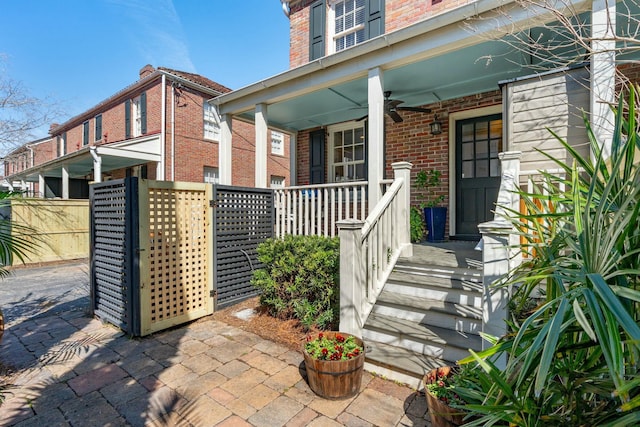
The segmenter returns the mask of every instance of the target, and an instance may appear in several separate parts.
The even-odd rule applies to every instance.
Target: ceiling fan
[[[384,112],[396,123],[402,122],[403,119],[398,112],[401,111],[406,111],[426,113],[430,113],[432,109],[417,107],[399,107],[400,104],[404,103],[404,101],[391,99],[390,98],[392,91],[385,91],[384,94],[385,99],[384,102]],[[363,117],[356,120],[358,121],[362,120],[369,116],[365,116]]]
[[[397,111],[406,111],[426,113],[430,113],[431,109],[424,108],[418,107],[399,107],[400,103],[401,104],[405,102],[401,100],[396,100],[390,99],[392,91],[385,91],[384,94],[385,97],[384,108],[385,113],[396,123],[402,122],[403,119]]]

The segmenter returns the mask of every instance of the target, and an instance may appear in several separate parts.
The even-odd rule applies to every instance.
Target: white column
[[[384,171],[384,109],[383,76],[381,68],[376,68],[369,71],[368,80],[368,158],[368,208],[369,214],[373,209],[382,196],[380,181],[382,180]]]
[[[69,199],[69,177],[68,168],[65,164],[65,166],[63,166],[61,171],[62,179],[62,199]]]
[[[483,323],[482,328],[483,333],[496,337],[503,337],[507,332],[507,323],[509,294],[506,288],[493,289],[491,285],[505,278],[510,268],[510,252],[509,245],[510,235],[513,231],[511,224],[503,219],[479,224],[479,230],[482,235],[483,247],[483,285],[482,308]],[[501,357],[496,363],[498,367],[506,367],[506,357]],[[482,339],[482,350],[493,346],[490,342]]]
[[[38,176],[38,188],[39,196],[43,198],[47,197],[46,196],[46,192],[45,179],[44,175],[40,172]]]
[[[394,171],[394,180],[403,179],[403,186],[398,196],[398,204],[400,207],[398,214],[399,219],[396,231],[400,249],[400,256],[410,258],[413,254],[412,246],[410,238],[410,173],[413,165],[408,162],[398,162],[391,164]]]
[[[290,140],[289,158],[290,160],[290,175],[289,186],[297,185],[297,134],[289,134]]]
[[[340,265],[340,317],[339,330],[361,338],[363,325],[361,319],[361,311],[365,295],[366,281],[362,266],[361,239],[364,221],[348,219],[336,222],[340,243],[340,255],[339,259]]]
[[[592,127],[597,138],[603,145],[605,156],[609,157],[611,150],[611,144],[614,126],[614,116],[609,104],[615,103],[615,65],[616,57],[615,48],[616,2],[612,0],[592,0],[592,33],[591,80],[591,98],[590,102]]]
[[[267,172],[268,140],[267,113],[267,104],[256,104],[255,119],[255,188],[267,188],[268,186]]]
[[[233,174],[232,163],[232,117],[228,114],[223,114],[221,117],[221,134],[219,146],[219,156],[218,160],[219,178],[219,183],[225,185],[232,185],[232,178]]]
[[[101,182],[101,177],[102,173],[101,168],[101,158],[97,153],[97,148],[95,147],[90,147],[90,153],[93,159],[94,178],[94,182],[97,183]]]

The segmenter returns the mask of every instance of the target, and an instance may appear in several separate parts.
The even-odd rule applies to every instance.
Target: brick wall
[[[418,1],[396,0],[385,0],[385,33],[389,33],[406,27],[448,10],[467,4],[469,0],[422,0]],[[294,68],[309,62],[309,6],[315,1],[311,0],[304,0],[292,6],[290,16],[290,68]],[[327,14],[326,26],[331,25],[328,18],[330,13]],[[327,46],[330,41],[326,39]],[[330,52],[327,48],[324,52]]]
[[[463,98],[425,106],[433,111],[428,114],[402,111],[403,122],[395,123],[386,116],[386,176],[391,179],[394,175],[390,164],[400,161],[407,161],[413,164],[412,177],[413,181],[417,172],[423,169],[439,169],[442,173],[442,184],[437,193],[445,196],[445,203],[448,203],[448,195],[450,175],[449,170],[449,141],[448,114],[466,110],[501,104],[502,96],[500,90],[469,96]],[[307,185],[309,181],[309,136],[312,130],[299,133],[297,143],[297,177],[299,185]],[[443,126],[443,132],[439,135],[431,135],[429,124],[433,121],[436,113]],[[418,204],[419,200],[413,195],[412,204]],[[329,157],[326,152],[325,157],[328,162]]]

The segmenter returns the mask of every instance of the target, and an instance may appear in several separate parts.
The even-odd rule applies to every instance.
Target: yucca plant
[[[631,88],[626,104],[621,100],[615,112],[616,121],[610,156],[606,155],[585,118],[594,158],[580,156],[568,143],[556,136],[573,158],[573,163],[569,164],[549,156],[565,173],[555,175],[541,172],[543,180],[532,188],[518,191],[525,206],[524,212],[510,212],[508,216],[525,242],[520,249],[527,255],[524,262],[510,273],[509,278],[495,286],[515,289],[514,299],[520,307],[535,300],[538,304],[523,318],[514,318],[510,323],[512,332],[489,349],[465,359],[461,363],[478,362],[484,370],[479,380],[457,391],[469,404],[464,407],[478,416],[470,425],[567,426],[624,426],[640,424],[640,325],[640,227],[638,222],[640,207],[640,138],[638,134],[636,88]],[[507,355],[506,369],[498,369],[494,362],[498,355]]]

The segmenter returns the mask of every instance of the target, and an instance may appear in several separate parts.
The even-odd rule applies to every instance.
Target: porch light
[[[438,115],[436,114],[435,113],[434,120],[430,125],[432,135],[437,135],[442,133],[442,124],[438,119]]]

